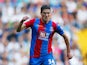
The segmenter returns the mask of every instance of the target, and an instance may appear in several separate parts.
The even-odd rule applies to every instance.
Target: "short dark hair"
[[[41,14],[43,10],[46,9],[51,9],[49,5],[42,5],[41,10]]]

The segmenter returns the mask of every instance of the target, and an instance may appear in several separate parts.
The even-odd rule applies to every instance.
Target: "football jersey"
[[[32,37],[31,42],[30,53],[30,57],[38,57],[48,54],[52,52],[52,47],[51,49],[52,43],[52,38],[54,33],[56,32],[61,35],[63,35],[64,32],[63,31],[60,26],[55,23],[54,23],[51,19],[48,23],[44,24],[41,19],[37,18],[33,19],[32,19],[24,23],[26,27],[26,28],[31,27],[32,31]]]

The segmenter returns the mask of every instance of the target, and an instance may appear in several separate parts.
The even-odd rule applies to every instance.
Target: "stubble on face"
[[[51,18],[51,10],[49,9],[44,9],[42,13],[41,12],[42,20],[44,23],[48,23]]]

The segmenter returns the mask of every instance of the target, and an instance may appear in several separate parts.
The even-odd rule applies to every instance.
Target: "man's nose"
[[[46,13],[46,16],[50,15]]]

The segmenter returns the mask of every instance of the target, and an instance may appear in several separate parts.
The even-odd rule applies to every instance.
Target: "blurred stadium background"
[[[26,30],[19,32],[21,33],[16,33],[16,31],[17,25],[21,19],[25,16],[29,16],[30,20],[31,18],[40,17],[40,8],[42,4],[47,4],[51,6],[52,7],[52,11],[53,15],[52,16],[52,20],[53,20],[60,25],[61,25],[68,37],[70,41],[71,52],[75,59],[73,63],[75,63],[72,65],[87,65],[87,32],[87,0],[0,0],[0,65],[28,65],[29,57],[29,52],[31,37],[31,30],[30,28]],[[54,56],[57,62],[57,65],[69,65],[67,61],[66,55],[65,51],[66,47],[62,38],[62,37],[55,33],[54,37],[53,38],[53,47],[52,45]]]

